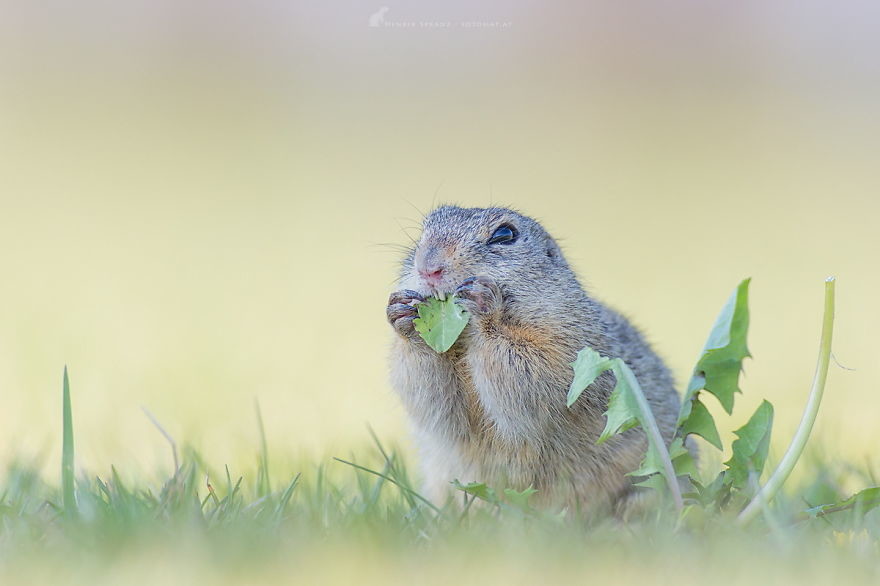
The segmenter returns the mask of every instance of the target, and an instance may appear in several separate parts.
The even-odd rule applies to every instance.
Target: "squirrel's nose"
[[[426,269],[420,269],[419,272],[420,276],[429,284],[434,285],[438,284],[442,280],[443,274],[443,269],[441,268],[430,267]]]

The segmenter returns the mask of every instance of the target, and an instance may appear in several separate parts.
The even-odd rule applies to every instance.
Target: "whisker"
[[[408,254],[412,251],[412,247],[408,246],[404,244],[396,243],[388,243],[381,242],[377,243],[372,243],[367,246],[374,249],[381,249],[384,251],[393,251],[399,253]]]

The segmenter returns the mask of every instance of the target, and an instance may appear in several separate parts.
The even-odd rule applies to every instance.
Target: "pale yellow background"
[[[878,354],[880,87],[877,7],[871,3],[785,4],[746,3],[618,4],[455,2],[390,5],[384,28],[367,26],[377,2],[280,3],[113,3],[42,8],[23,1],[4,6],[0,33],[0,458],[58,454],[62,367],[71,369],[79,466],[98,471],[116,462],[132,473],[167,464],[166,446],[139,409],[146,405],[180,441],[193,443],[215,463],[250,461],[258,445],[252,402],[259,397],[274,458],[342,456],[366,444],[368,421],[382,437],[406,443],[405,418],[385,379],[389,329],[382,314],[400,254],[384,244],[407,244],[423,212],[440,202],[512,205],[544,221],[592,292],[633,317],[684,382],[719,309],[740,278],[753,276],[751,350],[739,416],[718,419],[728,431],[765,396],[777,406],[776,450],[784,446],[801,413],[816,359],[824,277],[840,277],[835,355],[852,372],[834,367],[816,431],[827,452],[862,464],[879,441],[880,365]],[[466,28],[469,20],[491,21],[492,27]]]

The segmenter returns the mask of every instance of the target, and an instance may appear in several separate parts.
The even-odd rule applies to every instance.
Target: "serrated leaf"
[[[654,489],[661,492],[667,489],[666,482],[661,474],[655,474],[650,476],[649,476],[638,482],[633,484],[634,486]]]
[[[739,489],[749,488],[750,475],[754,474],[756,478],[761,476],[766,460],[772,429],[774,411],[772,404],[764,400],[746,424],[734,432],[738,439],[732,443],[732,457],[724,464],[728,467],[725,476],[725,483]]]
[[[630,475],[651,477],[656,475],[662,478],[670,488],[677,503],[681,507],[681,498],[675,485],[674,468],[649,405],[634,374],[627,364],[619,358],[607,358],[588,347],[579,352],[576,360],[572,364],[574,371],[574,378],[568,394],[568,406],[572,405],[587,386],[591,384],[605,371],[610,370],[614,373],[616,381],[615,387],[610,395],[606,412],[606,425],[596,443],[601,444],[616,435],[639,425],[646,431],[648,445],[642,466]]]
[[[625,392],[629,389],[621,377],[616,377],[617,381],[613,391],[609,397],[608,407],[605,413],[606,419],[606,425],[596,444],[601,444],[617,433],[621,433],[638,425],[638,406],[633,400],[631,392]],[[579,352],[575,361],[571,365],[574,370],[574,377],[567,396],[567,406],[573,405],[587,387],[591,384],[605,371],[612,370],[619,364],[624,364],[619,359],[604,357],[591,348],[586,347]]]
[[[603,356],[591,348],[586,347],[578,353],[575,361],[571,365],[574,370],[574,377],[570,386],[567,397],[567,406],[572,406],[585,389],[591,384],[604,372],[613,368],[614,360]]]
[[[529,501],[532,495],[538,492],[535,488],[530,487],[521,492],[510,488],[504,490],[505,499],[512,505],[521,510],[526,511],[530,510],[531,508]]]
[[[647,477],[652,475],[661,473],[661,463],[659,457],[655,451],[648,449],[638,469],[634,471],[627,473],[627,476],[640,477]]]
[[[872,487],[864,489],[848,498],[836,503],[826,504],[820,505],[809,509],[805,512],[812,517],[820,516],[836,512],[852,509],[863,515],[871,510],[880,506],[880,487]]]
[[[690,434],[698,435],[714,446],[719,450],[723,449],[722,444],[714,419],[704,404],[700,400],[698,396],[692,400],[690,413],[680,427],[679,435],[683,438]]]
[[[716,396],[727,413],[732,413],[735,394],[741,392],[739,388],[739,378],[742,368],[742,360],[750,355],[747,346],[747,337],[749,322],[748,293],[750,279],[744,279],[728,300],[715,322],[687,389],[679,419],[680,425],[688,418],[692,409],[691,401],[699,390],[704,390]]]
[[[499,503],[499,500],[494,489],[488,486],[484,483],[475,482],[471,482],[467,484],[463,484],[455,479],[452,483],[455,488],[482,500],[495,504]]]
[[[468,312],[460,305],[456,303],[454,296],[449,296],[443,301],[436,298],[430,298],[417,305],[418,317],[413,320],[413,324],[416,330],[423,339],[431,348],[440,353],[446,352],[454,344],[467,324],[470,316]]]
[[[632,391],[621,378],[617,376],[617,383],[609,399],[608,408],[605,413],[606,419],[606,425],[596,444],[603,443],[618,433],[622,433],[638,425],[640,415],[638,405],[632,395]]]
[[[690,481],[695,490],[696,499],[705,507],[715,503],[721,502],[730,489],[729,485],[725,484],[725,478],[726,474],[722,470],[713,480],[705,486],[698,481],[695,476],[691,476]]]
[[[686,475],[697,476],[696,464],[691,453],[685,446],[681,438],[675,438],[670,444],[668,448],[669,455],[675,471],[677,475]],[[663,473],[662,466],[659,455],[654,450],[649,450],[637,470],[629,473],[626,475],[635,477],[646,476]],[[665,483],[661,483],[661,486],[665,487]]]
[[[699,476],[694,457],[684,444],[682,438],[675,438],[669,446],[670,457],[672,461],[674,469],[677,475],[682,476],[688,475],[692,478]]]

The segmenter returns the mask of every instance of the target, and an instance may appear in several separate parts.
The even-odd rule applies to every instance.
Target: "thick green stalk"
[[[676,510],[681,511],[683,507],[683,500],[675,471],[668,450],[646,398],[635,376],[622,360],[618,360],[620,364],[612,369],[617,377],[623,377],[631,390],[638,405],[641,415],[640,422],[646,433],[648,441],[659,455],[663,468],[663,475],[667,482]]]
[[[835,277],[829,277],[825,282],[825,296],[824,313],[818,362],[807,405],[798,428],[788,449],[774,472],[748,505],[742,510],[737,520],[740,525],[748,523],[761,511],[763,506],[774,498],[792,471],[804,450],[817,416],[825,386],[831,355],[835,300]]]

